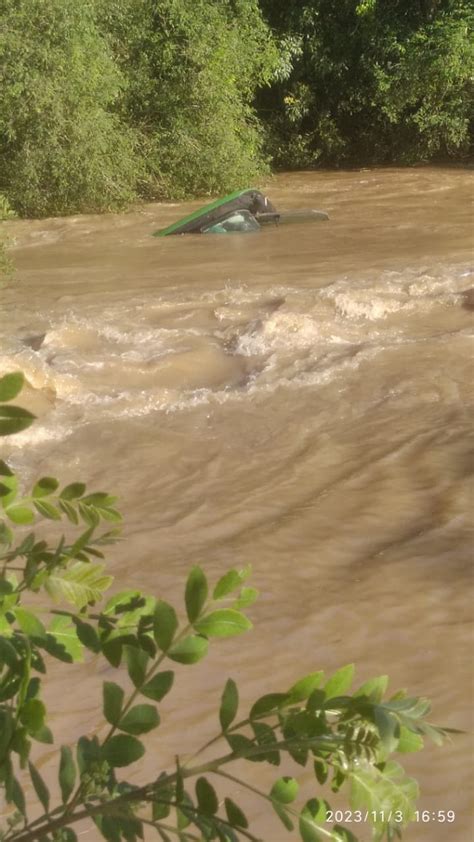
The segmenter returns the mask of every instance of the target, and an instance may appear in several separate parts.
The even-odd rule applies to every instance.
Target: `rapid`
[[[218,703],[226,676],[237,680],[244,705],[266,692],[282,691],[309,671],[355,662],[358,680],[388,672],[393,690],[403,687],[433,699],[433,722],[472,731],[472,447],[473,173],[465,168],[430,168],[279,174],[265,188],[277,208],[314,207],[329,212],[329,222],[268,228],[256,234],[151,238],[151,233],[200,206],[196,203],[144,205],[125,215],[86,216],[5,223],[17,272],[0,290],[0,374],[21,368],[28,384],[21,403],[39,416],[33,427],[2,443],[2,453],[28,482],[43,474],[86,481],[91,489],[117,492],[125,519],[124,540],[109,552],[116,587],[136,587],[180,604],[188,567],[199,562],[213,580],[231,566],[253,565],[252,581],[262,595],[250,612],[255,628],[251,634],[213,646],[203,665],[180,670],[175,689],[162,706],[162,725],[153,740],[155,760],[172,765],[175,752],[191,752],[216,732]],[[412,825],[404,837],[409,842],[467,842],[472,831],[469,801],[473,768],[469,735],[403,760],[422,788],[420,809],[456,811],[456,822]],[[100,685],[106,670],[94,662],[86,666],[54,669],[51,684],[52,728],[59,742],[91,732],[100,717]],[[268,816],[265,805],[236,795],[266,842],[296,841]],[[262,782],[262,767],[252,764],[247,779]],[[90,826],[81,838],[95,842],[97,832]],[[368,829],[350,826],[364,840]]]

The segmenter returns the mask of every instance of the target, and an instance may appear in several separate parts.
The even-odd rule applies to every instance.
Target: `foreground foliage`
[[[123,778],[122,769],[144,758],[146,737],[160,726],[160,703],[174,686],[175,665],[193,665],[205,658],[212,641],[246,633],[253,626],[246,613],[259,594],[246,583],[251,569],[229,570],[211,588],[201,567],[191,569],[184,590],[184,620],[170,603],[132,589],[104,597],[113,580],[104,567],[103,549],[117,538],[116,498],[104,492],[89,492],[82,482],[72,482],[61,488],[55,478],[42,476],[27,494],[21,491],[18,477],[5,462],[0,462],[0,769],[0,785],[12,809],[0,834],[1,842],[73,842],[78,839],[73,825],[88,817],[109,842],[140,840],[149,826],[163,840],[236,842],[240,839],[255,840],[242,805],[227,795],[230,786],[262,797],[289,832],[297,826],[302,842],[355,842],[354,824],[346,828],[331,811],[322,788],[346,791],[355,821],[371,823],[375,840],[393,840],[413,818],[418,787],[391,755],[422,749],[426,736],[439,745],[447,733],[425,721],[430,703],[402,692],[387,696],[387,676],[373,678],[351,693],[355,669],[349,664],[329,677],[316,670],[289,687],[263,695],[244,714],[239,711],[239,689],[231,677],[224,684],[218,715],[220,724],[215,737],[192,756],[177,754],[173,770],[156,769],[152,781],[138,785]],[[64,682],[73,676],[71,664],[87,658],[102,658],[116,670],[117,680],[102,683],[103,727],[79,738],[76,746],[62,745],[56,755],[58,784],[52,794],[38,768],[36,743],[54,745],[42,692],[51,658],[64,663]],[[236,761],[260,762],[273,769],[287,759],[313,769],[318,795],[297,806],[299,783],[293,776],[275,773],[261,790],[227,769]],[[10,403],[22,388],[23,376],[17,373],[0,378],[0,436],[23,431],[34,421],[32,414]],[[68,522],[68,533],[51,544],[30,530],[38,520]],[[40,806],[40,815],[30,821],[25,790],[28,775]],[[26,527],[17,539],[16,527]]]

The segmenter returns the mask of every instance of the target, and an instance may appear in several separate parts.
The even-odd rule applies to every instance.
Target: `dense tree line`
[[[137,198],[179,197],[224,191],[247,185],[273,166],[290,168],[361,163],[412,163],[467,155],[472,111],[472,14],[468,0],[297,0],[171,0],[0,0],[0,193],[19,214],[36,216],[120,208]]]
[[[361,163],[415,163],[467,154],[472,119],[473,17],[470,0],[340,0],[336,3],[331,0],[261,0],[262,11],[287,50],[289,71],[285,78],[259,94],[259,105],[266,119],[269,144],[276,164],[288,167],[312,166],[317,163],[334,165]]]

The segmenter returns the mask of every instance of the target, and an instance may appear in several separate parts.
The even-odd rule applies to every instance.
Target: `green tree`
[[[13,265],[5,250],[8,243],[8,238],[5,237],[2,230],[0,228],[0,283],[2,276],[7,276],[13,271]],[[5,196],[0,193],[0,224],[4,221],[15,217],[16,215]]]
[[[122,122],[112,108],[126,82],[115,64],[106,41],[96,27],[93,0],[0,0],[0,60],[2,92],[0,107],[0,192],[5,194],[13,208],[21,214],[37,216],[103,210],[122,206],[134,197],[140,166],[136,151],[137,140],[134,132]]]
[[[266,170],[262,146],[262,132],[252,107],[256,88],[269,82],[278,62],[277,49],[263,20],[256,0],[196,0],[192,4],[185,0],[98,0],[102,30],[108,34],[114,55],[128,82],[121,99],[120,112],[123,119],[140,131],[148,180],[142,187],[142,195],[150,198],[166,196],[177,197],[231,190],[249,184]]]
[[[255,0],[197,0],[192,5],[185,0],[0,0],[0,57],[2,92],[0,111],[0,188],[18,214],[37,216],[99,211],[123,207],[135,198],[176,197],[230,190],[247,184],[267,170],[261,127],[251,106],[257,85],[267,84],[278,61],[277,50]]]
[[[312,0],[281,2],[261,0],[262,10],[287,53],[287,75],[260,97],[260,112],[267,122],[269,140],[277,165],[295,168],[320,164],[418,162],[465,153],[468,148],[472,115],[473,17],[470,5],[464,0],[393,0],[389,3],[378,0]]]
[[[297,807],[299,787],[296,778],[280,774],[259,789],[227,770],[237,760],[265,763],[271,771],[288,756],[299,766],[312,766],[318,788],[329,782],[334,792],[345,786],[355,815],[369,816],[375,840],[393,840],[413,817],[418,787],[391,755],[421,749],[426,736],[441,744],[446,732],[426,722],[429,702],[400,692],[386,698],[387,675],[371,679],[350,694],[355,669],[349,664],[327,679],[321,671],[312,672],[281,692],[266,692],[244,715],[239,710],[239,692],[234,679],[226,680],[219,707],[219,728],[215,736],[190,757],[185,738],[173,770],[158,769],[150,782],[138,785],[126,781],[121,770],[145,756],[144,736],[160,727],[160,703],[173,687],[175,664],[194,665],[204,658],[212,641],[246,633],[253,626],[245,613],[259,594],[245,583],[251,569],[229,570],[211,588],[201,567],[192,567],[185,584],[183,620],[169,602],[130,589],[104,599],[111,582],[103,560],[103,549],[116,539],[116,525],[120,520],[115,497],[105,492],[88,492],[84,483],[71,481],[62,489],[54,477],[42,476],[27,494],[23,493],[16,473],[0,460],[0,788],[13,809],[0,831],[1,842],[78,842],[74,824],[85,818],[91,819],[107,842],[136,842],[150,826],[164,842],[176,837],[181,842],[239,842],[242,838],[257,842],[241,805],[217,790],[229,782],[262,798],[273,809],[287,831],[293,831],[296,821],[302,842],[357,842],[353,828],[344,827],[322,794]],[[81,736],[76,746],[62,745],[57,753],[58,784],[52,795],[35,762],[35,744],[54,744],[42,695],[50,658],[61,660],[65,673],[86,656],[104,658],[117,672],[117,681],[106,680],[102,687],[103,728],[96,728],[93,737]],[[22,389],[23,376],[16,372],[0,378],[0,437],[27,429],[35,417],[11,403]],[[31,530],[38,520],[69,523],[69,531],[50,544]],[[28,776],[41,808],[39,817],[30,820],[23,784]]]

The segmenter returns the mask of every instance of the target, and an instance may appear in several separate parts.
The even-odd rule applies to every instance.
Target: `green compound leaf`
[[[63,489],[59,495],[60,499],[68,501],[77,499],[83,496],[86,490],[86,485],[82,483],[76,482],[68,485]]]
[[[0,378],[0,402],[7,402],[15,398],[19,394],[23,387],[24,383],[24,376],[22,372],[15,372],[13,373],[8,373]]]
[[[400,731],[400,735],[398,745],[396,750],[401,753],[410,753],[422,750],[424,746],[424,741],[422,736],[411,731],[404,726],[401,726]]]
[[[132,646],[126,646],[125,651],[128,672],[133,684],[136,688],[140,688],[145,679],[149,658],[148,654],[142,650]]]
[[[37,499],[43,497],[48,496],[56,491],[59,485],[58,480],[52,477],[46,476],[37,481],[33,488],[32,493],[33,498]]]
[[[54,743],[54,739],[53,735],[51,731],[47,726],[44,725],[34,733],[34,739],[39,742],[49,745],[51,745]]]
[[[113,682],[103,682],[103,710],[105,718],[111,725],[117,725],[120,719],[123,705],[124,695],[124,690],[120,686]]]
[[[4,521],[0,521],[0,546],[4,547],[10,547],[13,542],[14,535],[12,530],[8,527],[6,525]]]
[[[199,633],[208,637],[229,637],[238,635],[252,628],[252,624],[245,615],[233,609],[218,609],[204,617],[195,624],[195,628]]]
[[[247,565],[247,567],[238,571],[234,569],[230,570],[219,579],[213,591],[213,599],[218,600],[223,598],[240,586],[248,577],[251,572],[251,567]]]
[[[46,631],[44,626],[34,613],[18,606],[14,611],[16,618],[18,624],[23,633],[31,637],[38,638],[46,638]]]
[[[389,816],[397,813],[403,817],[402,821],[395,824],[401,830],[413,818],[416,801],[419,794],[418,783],[413,779],[408,777],[402,767],[394,761],[390,761],[379,768],[367,764],[351,771],[349,777],[351,788],[351,807],[355,809],[368,810],[373,818],[374,827],[379,839],[390,827]]]
[[[72,752],[68,746],[61,746],[59,773],[59,781],[62,797],[63,804],[67,803],[69,797],[74,790],[76,778],[76,769],[73,758]]]
[[[208,586],[206,577],[200,566],[194,566],[190,572],[186,583],[185,594],[185,602],[187,615],[190,623],[193,623],[199,616],[206,601],[208,593]]]
[[[250,718],[252,719],[269,714],[270,712],[278,710],[281,707],[288,701],[288,695],[280,693],[274,693],[270,694],[267,694],[263,696],[255,702],[250,711]]]
[[[10,744],[10,751],[18,754],[20,764],[20,768],[24,768],[27,762],[31,748],[31,742],[28,738],[28,735],[25,729],[17,727],[12,741]]]
[[[200,811],[207,815],[213,816],[217,812],[219,805],[218,798],[215,790],[205,777],[199,777],[196,782],[195,788],[198,805]]]
[[[48,788],[39,772],[31,762],[29,762],[28,766],[31,778],[36,794],[46,813],[49,811],[50,793]]]
[[[155,821],[168,817],[171,811],[171,806],[169,802],[173,801],[174,792],[171,786],[167,788],[163,787],[158,790],[156,797],[158,800],[152,802],[152,819]]]
[[[111,665],[115,668],[119,667],[121,663],[123,651],[123,647],[122,643],[118,640],[114,640],[109,643],[105,642],[101,644],[102,650],[103,655]]]
[[[354,694],[354,697],[367,696],[371,702],[380,703],[387,690],[389,680],[387,675],[383,675],[381,676],[375,677],[363,683]]]
[[[222,695],[219,713],[219,718],[221,726],[223,732],[225,732],[234,720],[238,710],[239,698],[237,686],[233,680],[229,678],[227,681]]]
[[[96,510],[104,520],[116,523],[120,523],[122,520],[122,516],[120,512],[116,509],[112,507],[102,507],[96,506]]]
[[[5,436],[14,434],[22,431],[26,429],[32,424],[35,419],[34,415],[26,410],[15,406],[6,406],[0,405],[0,436]]]
[[[9,667],[13,667],[16,672],[19,663],[19,656],[14,646],[8,641],[4,635],[3,630],[0,625],[0,664],[2,668],[6,665]],[[0,708],[0,715],[3,713]],[[8,625],[8,621],[6,621]]]
[[[244,757],[248,756],[251,757],[255,748],[255,743],[246,736],[242,734],[227,734],[226,739],[232,751],[235,755]]]
[[[254,732],[258,746],[263,749],[262,753],[256,755],[251,759],[257,761],[265,761],[273,765],[280,765],[281,759],[280,752],[274,748],[277,741],[274,729],[266,723],[257,721],[252,723],[252,728]]]
[[[80,516],[84,522],[91,527],[95,529],[100,522],[100,515],[95,506],[90,505],[86,505],[79,501],[78,504],[78,511]]]
[[[72,619],[76,628],[77,636],[79,640],[86,648],[95,653],[101,652],[101,645],[100,640],[94,627],[89,624],[84,622],[77,617],[73,617]]]
[[[30,507],[23,505],[10,505],[5,511],[7,517],[14,523],[21,525],[27,525],[33,523],[35,519],[34,511]]]
[[[242,584],[241,583],[241,579],[237,570],[230,570],[219,579],[213,591],[213,599],[216,600],[222,599]]]
[[[272,801],[272,805],[275,812],[278,816],[287,830],[291,831],[294,829],[294,825],[286,810],[285,806],[276,801]]]
[[[11,478],[15,476],[14,472],[12,471],[8,465],[4,460],[0,459],[0,477],[4,478],[7,477]]]
[[[328,699],[336,697],[345,694],[349,689],[352,683],[355,669],[354,664],[349,664],[339,669],[330,677],[325,686],[324,690]]]
[[[60,498],[59,502],[59,506],[61,510],[72,524],[78,525],[79,521],[79,517],[73,505],[69,502]]]
[[[90,540],[94,532],[94,527],[90,527],[82,533],[79,536],[71,547],[68,552],[68,559],[80,559],[80,555],[84,549],[88,546]]]
[[[83,498],[83,503],[90,505],[101,507],[107,507],[114,504],[119,499],[115,496],[111,495],[107,492],[95,492],[90,494]]]
[[[71,827],[66,827],[61,829],[62,837],[62,842],[78,842],[78,838],[76,833]]]
[[[251,587],[243,587],[238,598],[237,599],[234,604],[234,609],[243,609],[248,607],[252,605],[257,599],[259,595],[258,589]]]
[[[4,758],[4,753],[8,746],[12,738],[15,726],[12,712],[9,710],[4,708],[0,708],[0,757]]]
[[[27,689],[25,699],[37,699],[40,693],[41,687],[41,679],[35,675],[29,680]]]
[[[80,775],[89,770],[92,764],[100,761],[100,754],[101,750],[97,736],[90,739],[89,738],[82,736],[77,742],[76,751],[77,763]]]
[[[394,751],[398,746],[400,734],[400,728],[399,723],[396,717],[381,706],[377,705],[374,708],[374,720],[381,740],[386,750],[390,753]]]
[[[14,634],[14,630],[12,626],[6,616],[2,613],[0,616],[0,640],[7,638],[12,638]]]
[[[20,713],[20,720],[27,730],[29,734],[34,735],[43,727],[46,714],[45,704],[38,699],[29,699],[22,707]]]
[[[294,704],[308,699],[315,689],[319,687],[324,678],[323,670],[309,674],[301,679],[292,686],[288,692],[288,700],[289,704]]]
[[[143,602],[144,604],[144,599],[143,595],[140,591],[133,589],[127,589],[115,594],[108,599],[102,612],[105,615],[116,615],[130,610]]]
[[[174,679],[174,673],[171,671],[166,671],[157,674],[139,689],[143,695],[156,701],[161,701],[164,697],[171,689]]]
[[[12,776],[11,779],[11,788],[6,787],[6,797],[7,803],[13,802],[22,815],[26,815],[26,804],[23,790],[17,778]]]
[[[163,651],[168,650],[174,638],[178,625],[178,621],[175,610],[171,605],[161,599],[156,603],[154,614],[154,624],[153,631],[155,640],[159,648]]]
[[[88,562],[79,561],[63,571],[55,570],[45,582],[45,588],[53,600],[58,603],[67,602],[80,609],[90,603],[94,603],[101,600],[104,593],[113,582],[113,576],[104,575],[104,565],[95,565]]]
[[[100,832],[100,837],[103,838],[109,842],[122,842],[122,828],[120,823],[116,817],[98,815],[93,817],[93,821]],[[135,837],[128,837],[135,840]]]
[[[101,758],[109,763],[113,768],[118,767],[125,767],[138,760],[146,753],[143,744],[133,736],[125,734],[120,734],[110,738],[101,748]]]
[[[146,733],[152,730],[158,726],[160,721],[158,713],[156,709],[153,705],[145,704],[141,704],[133,707],[119,722],[118,727],[123,731],[130,734],[138,735]]]
[[[172,660],[184,664],[193,664],[198,662],[207,654],[208,648],[208,641],[203,637],[191,635],[178,643],[168,652],[168,657]]]
[[[34,500],[34,505],[39,514],[40,514],[47,519],[56,520],[61,520],[61,514],[58,508],[50,502],[46,500],[40,499],[42,500]]]
[[[14,503],[18,493],[18,485],[19,487],[18,477],[10,472],[10,474],[2,473],[0,481],[0,501],[3,509],[7,508]],[[0,462],[0,467],[9,470],[7,465],[3,462]]]
[[[328,764],[321,758],[315,758],[314,763],[314,770],[315,776],[317,780],[321,785],[325,784],[328,778],[329,770]]]
[[[224,804],[227,817],[230,824],[234,827],[248,828],[249,824],[245,815],[238,805],[230,798],[224,798]]]
[[[2,599],[6,596],[13,593],[14,589],[13,584],[5,579],[0,579],[0,596]]]
[[[326,802],[318,799],[310,799],[301,812],[299,822],[299,830],[301,838],[304,842],[321,842],[325,839],[338,839],[335,835],[325,830],[324,825],[327,815],[327,807]]]
[[[54,644],[58,644],[66,654],[70,656],[69,660],[80,663],[83,659],[83,647],[78,637],[76,628],[70,616],[56,616],[53,619],[48,630],[47,640],[50,645],[49,651],[53,654]]]

